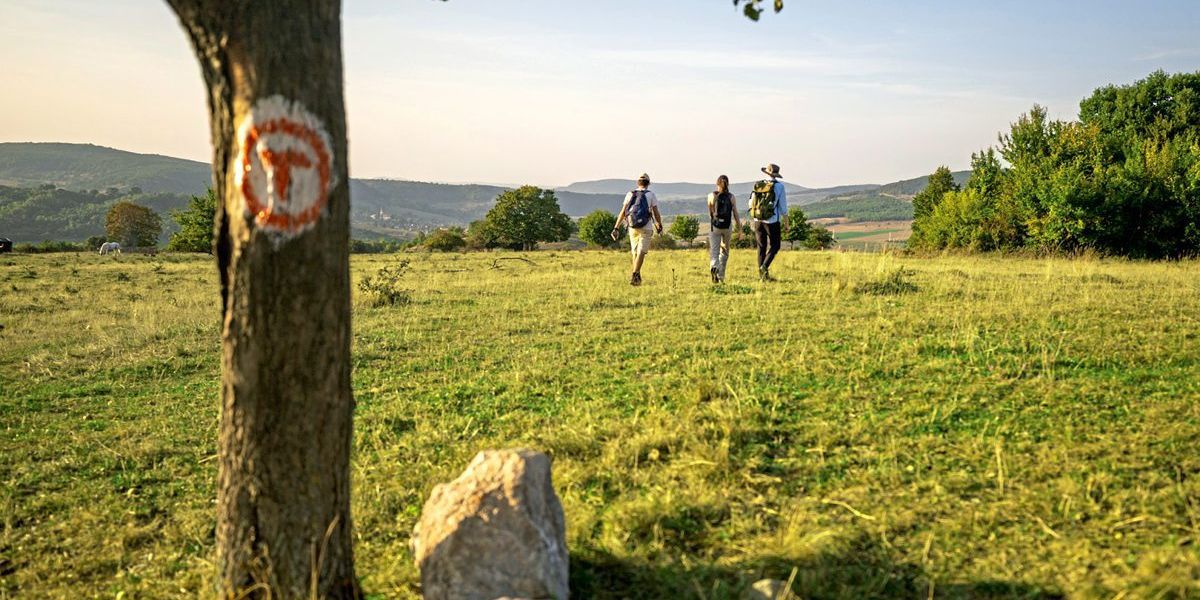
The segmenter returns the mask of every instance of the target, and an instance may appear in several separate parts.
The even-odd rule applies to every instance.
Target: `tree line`
[[[1017,119],[996,145],[972,155],[970,179],[960,189],[944,166],[930,176],[928,187],[913,199],[914,223],[910,247],[931,250],[958,248],[983,251],[1025,249],[1061,252],[1091,251],[1135,258],[1176,258],[1200,254],[1200,73],[1167,74],[1160,71],[1130,85],[1102,87],[1081,102],[1078,121],[1049,120],[1046,109],[1037,105]]]

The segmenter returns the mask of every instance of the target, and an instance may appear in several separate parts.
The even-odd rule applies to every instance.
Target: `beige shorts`
[[[654,233],[654,226],[648,226],[641,229],[629,228],[629,235],[631,246],[631,252],[635,255],[646,254],[650,251],[651,239]]]

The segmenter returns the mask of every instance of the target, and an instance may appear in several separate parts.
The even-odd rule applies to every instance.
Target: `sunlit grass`
[[[759,577],[795,578],[795,591],[805,598],[922,597],[1188,597],[1200,595],[1200,339],[1200,264],[1086,260],[973,258],[916,259],[874,254],[785,252],[772,272],[782,280],[768,285],[754,281],[752,252],[734,252],[728,286],[710,285],[704,250],[652,253],[641,289],[627,286],[627,256],[613,252],[540,252],[498,262],[496,254],[409,255],[411,303],[387,308],[355,296],[354,383],[358,406],[353,476],[358,569],[367,590],[381,597],[415,597],[417,576],[406,541],[431,486],[455,476],[480,448],[524,445],[551,453],[568,523],[574,597],[734,598]],[[219,331],[215,269],[202,257],[9,256],[0,261],[0,597],[191,597],[211,594]],[[355,257],[355,283],[402,257]]]

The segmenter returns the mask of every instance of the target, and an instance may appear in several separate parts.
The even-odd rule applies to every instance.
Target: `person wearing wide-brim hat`
[[[623,223],[628,225],[631,245],[632,261],[632,271],[629,284],[636,286],[641,285],[642,281],[640,270],[650,247],[650,241],[654,234],[662,232],[663,227],[657,199],[654,193],[648,189],[650,184],[650,177],[644,173],[637,179],[637,188],[627,194],[611,235],[615,241],[619,236],[619,228]]]
[[[768,271],[781,246],[783,229],[788,227],[786,188],[781,179],[780,167],[775,164],[769,164],[760,170],[770,178],[755,184],[750,200],[749,210],[756,239],[759,274],[761,280],[768,281],[773,279]]]

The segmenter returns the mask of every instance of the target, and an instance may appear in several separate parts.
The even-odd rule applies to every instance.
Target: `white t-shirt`
[[[633,199],[633,192],[628,192],[624,200],[622,210],[625,211],[627,224],[632,227],[632,208],[631,203]],[[646,190],[646,199],[650,209],[655,209],[658,205],[656,195],[652,191]],[[643,229],[652,228],[654,224],[653,214],[650,220]]]

